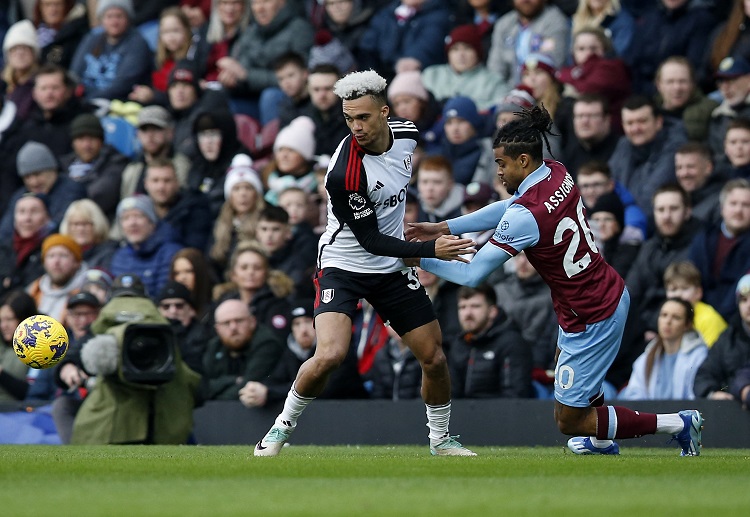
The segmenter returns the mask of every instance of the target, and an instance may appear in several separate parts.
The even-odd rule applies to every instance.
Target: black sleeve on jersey
[[[348,225],[359,242],[366,251],[374,255],[404,258],[416,257],[435,258],[435,241],[430,241],[418,243],[405,241],[397,238],[382,234],[379,229],[374,205],[367,195],[364,181],[359,192],[336,188],[329,184],[327,188],[331,201],[332,210],[340,222]],[[355,199],[363,203],[361,207],[357,205],[355,211],[351,204],[356,204],[351,196],[356,196],[360,195]]]

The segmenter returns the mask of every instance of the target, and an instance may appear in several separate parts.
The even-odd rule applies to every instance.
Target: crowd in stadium
[[[0,3],[1,75],[0,118],[0,400],[54,400],[56,425],[64,442],[69,439],[76,411],[92,387],[80,351],[112,296],[149,299],[174,329],[183,362],[202,378],[199,399],[239,401],[251,408],[283,400],[300,365],[315,349],[312,313],[318,240],[326,225],[325,174],[341,140],[350,133],[332,85],[347,72],[372,69],[387,79],[391,115],[413,120],[420,132],[412,185],[391,199],[406,206],[406,221],[444,221],[510,196],[496,176],[492,136],[522,109],[542,104],[553,117],[555,135],[545,157],[563,162],[580,191],[599,251],[625,280],[633,301],[620,352],[608,375],[608,399],[734,399],[750,405],[750,2],[741,0],[15,0]],[[478,288],[460,287],[419,269],[418,275],[438,314],[452,379],[452,398],[552,398],[558,325],[547,286],[521,252]],[[368,303],[362,302],[353,325],[350,354],[331,381],[322,398],[420,398],[421,368],[413,355]],[[70,330],[71,350],[53,370],[30,370],[16,359],[11,347],[13,331],[22,319],[39,312],[57,318]],[[493,235],[488,232],[469,236],[481,246]]]

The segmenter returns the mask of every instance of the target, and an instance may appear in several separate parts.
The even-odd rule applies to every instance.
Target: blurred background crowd
[[[97,377],[79,354],[113,301],[147,301],[172,326],[183,363],[201,379],[196,400],[239,400],[250,408],[282,400],[301,364],[315,347],[312,314],[317,241],[326,224],[325,170],[340,141],[349,134],[333,84],[349,71],[373,69],[387,79],[390,114],[412,120],[420,130],[414,180],[404,199],[407,221],[438,221],[470,212],[510,195],[497,180],[492,147],[493,133],[521,110],[542,103],[554,118],[555,132],[547,158],[563,161],[580,190],[599,250],[625,279],[633,300],[621,351],[606,380],[609,399],[689,399],[697,397],[750,400],[750,0],[48,0],[2,0],[0,8],[0,400],[52,400],[62,440],[69,440],[74,417]],[[419,271],[441,323],[455,398],[551,397],[558,328],[547,286],[521,253],[477,289],[460,287]],[[329,385],[325,398],[419,398],[419,363],[364,300],[353,325],[350,356]],[[26,370],[11,350],[12,332],[22,319],[38,312],[60,319],[71,332],[71,352],[52,370]],[[482,246],[491,234],[470,235]]]

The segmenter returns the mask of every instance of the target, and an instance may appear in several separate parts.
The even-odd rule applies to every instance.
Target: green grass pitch
[[[430,457],[427,447],[333,447],[289,446],[276,458],[253,458],[251,447],[229,446],[0,446],[0,515],[7,517],[164,516],[437,516],[594,515],[639,517],[668,515],[713,517],[750,514],[750,450],[706,449],[700,457],[679,457],[679,448],[628,448],[624,442],[621,457],[580,457],[559,448],[476,448],[479,457]]]

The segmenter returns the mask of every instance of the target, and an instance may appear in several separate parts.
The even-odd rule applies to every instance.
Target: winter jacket
[[[205,251],[213,228],[213,216],[211,212],[208,197],[200,191],[183,189],[179,192],[176,200],[167,213],[161,220],[160,229],[170,230],[171,240],[180,244],[184,247],[195,248]]]
[[[128,95],[136,84],[150,84],[151,71],[153,63],[153,55],[147,43],[138,30],[130,28],[114,46],[106,42],[106,35],[101,32],[90,32],[77,49],[69,70],[78,76],[84,88],[85,99],[98,99],[96,98],[127,100]]]
[[[420,62],[422,69],[445,62],[445,51],[444,40],[452,26],[452,15],[446,0],[426,0],[412,17],[404,21],[399,21],[395,13],[396,8],[401,4],[400,0],[393,0],[379,9],[371,19],[367,29],[361,37],[359,46],[358,63],[360,70],[373,69],[389,80],[395,76],[395,66],[400,58],[413,58]]]
[[[659,64],[671,56],[684,56],[689,60],[695,70],[702,70],[701,66],[707,46],[709,37],[715,22],[710,10],[700,7],[692,7],[689,2],[673,10],[666,9],[661,1],[640,19],[636,28],[638,37],[633,39],[630,49],[625,58],[633,73],[634,92],[652,95],[655,91],[654,80]]]
[[[665,393],[657,392],[658,384],[659,365],[663,357],[663,350],[657,354],[647,380],[646,375],[647,358],[650,352],[656,345],[656,339],[652,340],[647,346],[646,350],[635,361],[630,379],[626,388],[619,393],[618,398],[625,400],[670,400],[675,399],[690,400],[695,398],[693,391],[693,385],[696,373],[708,353],[708,349],[699,334],[693,331],[686,333],[683,337],[678,351],[671,381],[671,389]]]
[[[120,189],[120,199],[138,194],[145,194],[144,179],[146,165],[145,156],[141,153],[128,163],[123,171]],[[188,173],[191,166],[190,159],[185,155],[181,153],[175,153],[169,155],[175,170],[180,186],[183,187],[187,186]]]
[[[422,81],[425,88],[432,93],[436,100],[443,103],[454,96],[465,96],[471,98],[480,110],[485,110],[491,108],[504,98],[511,88],[496,72],[491,71],[481,64],[462,73],[457,73],[449,64],[438,64],[427,67],[422,73]]]
[[[157,228],[154,233],[136,248],[126,242],[113,254],[110,266],[110,271],[114,277],[122,274],[129,273],[138,275],[143,281],[148,297],[155,298],[169,278],[169,274],[172,256],[183,247],[175,242],[165,241],[164,233]]]
[[[57,64],[66,69],[69,68],[76,50],[85,36],[90,30],[86,6],[81,3],[76,3],[73,8],[69,11],[62,25],[57,31],[52,41],[41,49],[41,61],[44,62]]]
[[[261,381],[268,389],[266,405],[285,400],[302,364],[315,353],[315,347],[305,351],[294,340],[293,336],[289,335],[282,354],[269,376]],[[358,371],[356,351],[355,347],[349,347],[347,354],[342,363],[332,372],[322,393],[315,398],[327,399],[358,399],[369,398]]]
[[[668,264],[687,259],[692,241],[702,226],[700,222],[692,218],[684,223],[678,234],[671,238],[666,238],[657,233],[643,243],[634,262],[628,274],[625,278],[627,287],[631,296],[631,311],[638,315],[644,329],[656,330],[657,317],[661,304],[667,296],[663,283],[663,276]]]
[[[750,268],[750,230],[736,237],[736,242],[725,258],[720,270],[718,277],[714,276],[714,258],[723,224],[705,228],[705,229],[697,234],[690,248],[689,258],[696,266],[701,274],[704,295],[702,300],[711,305],[728,321],[737,310],[735,295],[736,284],[739,280]]]
[[[421,222],[438,222],[458,217],[462,215],[461,208],[463,204],[465,189],[464,185],[460,184],[454,184],[448,195],[439,206],[433,208],[425,206],[424,202],[420,200],[417,220]]]
[[[282,355],[284,347],[283,341],[270,329],[263,324],[259,323],[249,342],[234,358],[224,346],[219,337],[214,337],[208,342],[206,351],[203,358],[203,370],[207,385],[206,400],[239,400],[239,390],[249,381],[261,382],[272,372]]]
[[[13,236],[6,239],[0,239],[0,298],[8,292],[16,288],[25,288],[36,279],[42,276],[45,272],[42,262],[41,255],[41,244],[44,238],[51,233],[51,229],[47,228],[41,231],[41,235],[38,239],[38,244],[33,251],[26,256],[18,265],[17,262],[18,255],[13,243]]]
[[[88,393],[75,418],[71,444],[124,444],[131,443],[186,444],[193,427],[192,413],[199,396],[200,376],[188,368],[177,353],[175,359],[175,375],[170,381],[157,385],[128,382],[122,375],[122,361],[118,362],[117,372],[107,375],[97,375],[95,387]],[[168,329],[168,322],[159,313],[155,305],[148,299],[128,296],[114,298],[104,307],[92,326],[93,333],[114,335],[121,349],[124,332],[131,323],[118,323],[125,312],[131,318],[137,313],[143,323],[162,324]]]
[[[278,86],[273,67],[273,62],[284,53],[292,51],[297,53],[306,58],[313,44],[314,30],[308,21],[296,15],[293,7],[287,3],[267,25],[261,26],[256,23],[251,23],[242,33],[232,49],[232,56],[243,66],[247,73],[247,78],[230,90],[231,95],[242,97],[253,96],[257,97],[263,89]]]
[[[461,144],[451,144],[444,135],[435,145],[428,148],[428,153],[434,153],[443,155],[452,163],[454,181],[465,186],[474,181],[492,184],[497,171],[497,166],[494,162],[494,154],[492,148],[492,139],[475,136]]]
[[[331,34],[334,38],[339,40],[352,54],[356,59],[358,55],[360,39],[367,29],[369,23],[375,11],[375,7],[365,0],[354,0],[353,5],[352,12],[348,20],[342,24],[338,24],[329,17],[327,12],[324,14],[323,25]]]
[[[28,141],[36,141],[44,143],[52,152],[55,156],[60,157],[72,151],[72,141],[70,135],[70,124],[75,117],[83,113],[89,113],[93,110],[92,106],[73,96],[61,107],[50,114],[49,118],[45,118],[44,114],[35,102],[28,116],[23,122],[19,130],[16,144],[19,148]],[[16,164],[14,159],[11,167],[15,172]]]
[[[705,141],[708,137],[709,124],[712,112],[719,106],[718,102],[704,96],[702,92],[696,87],[686,105],[675,114],[665,111],[664,116],[681,119],[685,127],[688,139],[692,141]],[[659,94],[655,99],[659,107],[663,108],[663,100]]]
[[[724,154],[724,140],[729,123],[736,118],[750,118],[750,93],[739,106],[730,106],[727,100],[723,102],[711,112],[711,116],[708,129],[708,143],[714,155],[715,162],[720,164],[725,162],[726,158]]]
[[[619,136],[613,132],[609,134],[602,140],[592,144],[581,142],[575,135],[571,126],[561,157],[572,177],[576,180],[578,171],[583,164],[594,160],[606,162],[610,159],[618,143]]]
[[[308,116],[313,120],[315,127],[316,155],[327,155],[332,156],[342,140],[350,134],[350,130],[341,114],[342,110],[341,102],[337,101],[327,112],[322,112],[310,103],[298,113],[298,116]]]
[[[642,163],[635,163],[638,151],[625,136],[621,137],[608,163],[612,171],[613,178],[625,186],[635,199],[638,205],[644,213],[648,214],[652,213],[652,196],[656,189],[667,183],[676,181],[675,174],[674,155],[676,151],[687,139],[683,126],[679,124],[668,124],[665,119],[664,126],[657,134],[652,142],[644,145],[649,146],[648,155]]]
[[[727,329],[710,349],[706,358],[698,370],[695,378],[694,387],[695,397],[704,398],[716,391],[728,391],[733,384],[736,373],[750,361],[750,335],[739,317],[735,317]]]
[[[30,296],[34,298],[39,313],[48,315],[60,321],[65,321],[65,316],[67,312],[67,301],[69,296],[77,292],[83,285],[85,281],[88,268],[88,264],[82,263],[79,268],[65,286],[58,288],[52,287],[49,274],[45,274],[28,286],[27,291]]]
[[[529,347],[523,340],[519,327],[500,309],[499,313],[489,330],[477,335],[464,333],[451,344],[449,360],[451,375],[452,397],[457,398],[523,398],[532,396],[531,379],[531,352]]]
[[[720,192],[727,180],[725,176],[718,171],[714,171],[708,178],[706,182],[701,188],[689,193],[691,201],[692,215],[697,219],[708,225],[713,225],[721,222]]]
[[[416,399],[421,397],[422,373],[421,365],[408,347],[400,347],[396,340],[392,339],[376,353],[372,367],[367,374],[368,380],[371,384],[371,398],[397,400]]]
[[[53,224],[53,229],[56,230],[61,222],[68,207],[72,202],[86,197],[86,191],[84,186],[73,181],[60,172],[57,179],[50,190],[47,194],[48,204],[48,211]],[[16,202],[20,198],[27,192],[26,187],[22,187],[15,191],[9,202],[6,210],[0,222],[0,240],[8,239],[12,236],[13,230],[13,216]]]
[[[568,54],[570,35],[570,21],[556,5],[547,5],[537,17],[522,31],[517,10],[511,10],[500,18],[494,25],[491,47],[486,62],[489,69],[498,73],[505,82],[512,85],[519,84],[521,67],[527,56],[532,53],[545,53],[552,57],[557,67],[562,66]],[[518,40],[523,38],[525,43],[521,48]]]
[[[120,153],[112,146],[105,144],[84,175],[80,177],[73,176],[79,157],[73,152],[60,158],[63,173],[86,188],[87,196],[99,206],[110,221],[114,220],[117,206],[120,200],[120,194],[122,174],[128,163],[128,158]]]
[[[312,286],[312,279],[315,272],[317,252],[317,241],[312,234],[311,228],[307,225],[298,231],[303,232],[307,229],[307,233],[300,233],[298,239],[293,236],[284,246],[269,256],[269,264],[272,269],[281,271],[288,275],[293,281],[296,289],[310,290]]]
[[[28,384],[26,381],[26,377],[29,367],[20,361],[14,351],[11,344],[6,343],[0,337],[0,365],[3,369],[0,373],[0,402],[4,402],[22,400],[25,396],[28,390]]]

